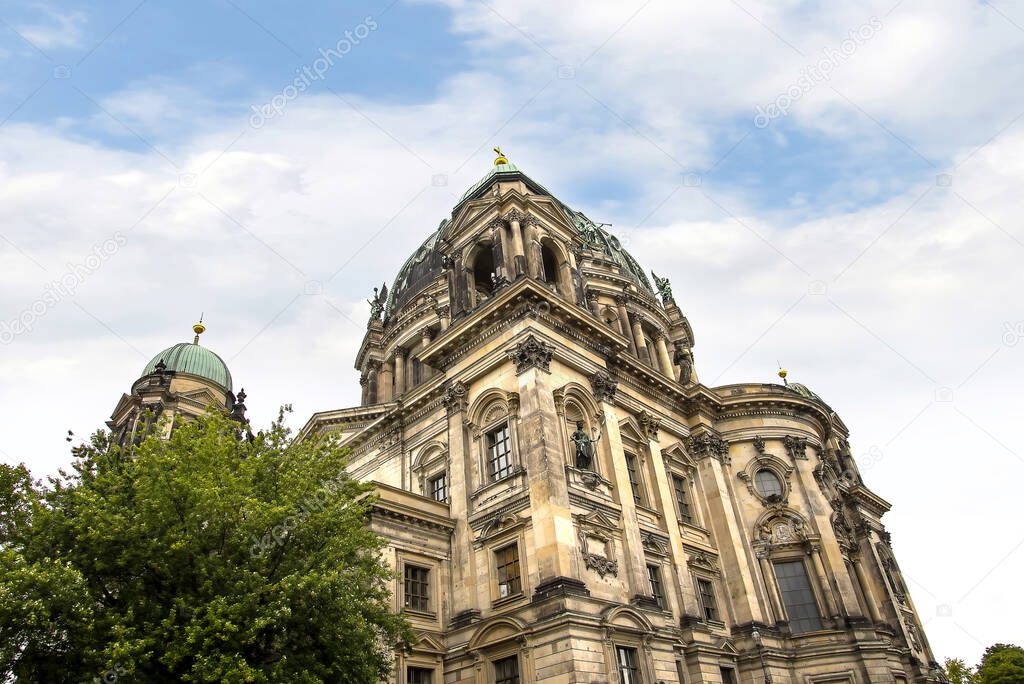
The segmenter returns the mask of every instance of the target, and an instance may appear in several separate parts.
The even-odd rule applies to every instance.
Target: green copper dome
[[[232,377],[224,361],[215,353],[197,343],[178,343],[162,351],[151,359],[144,369],[142,377],[154,372],[158,363],[162,360],[167,370],[195,375],[211,381],[228,391],[232,391]]]

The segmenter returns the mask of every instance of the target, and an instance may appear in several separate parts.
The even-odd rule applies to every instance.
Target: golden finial
[[[494,162],[495,166],[501,165],[505,165],[509,163],[507,158],[501,151],[500,147],[494,147],[493,149],[497,156]]]
[[[784,384],[788,386],[788,382],[786,378],[789,372],[779,364],[779,368],[777,373],[784,383]]]
[[[199,321],[193,326],[193,330],[195,334],[194,340],[194,344],[198,344],[200,335],[205,332],[206,328],[202,323],[203,319],[203,314],[201,314]]]

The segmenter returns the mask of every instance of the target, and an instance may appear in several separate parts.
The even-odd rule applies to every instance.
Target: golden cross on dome
[[[497,156],[494,162],[495,165],[504,165],[509,163],[507,158],[502,152],[500,147],[494,147],[493,149]]]
[[[193,330],[195,334],[194,340],[194,344],[198,344],[200,335],[205,332],[206,328],[202,322],[204,314],[201,314],[199,321],[193,326]]]

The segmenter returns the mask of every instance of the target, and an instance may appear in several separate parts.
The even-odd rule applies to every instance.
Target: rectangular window
[[[512,474],[513,466],[508,424],[507,423],[487,433],[488,461],[490,476],[492,481],[502,480]]]
[[[638,468],[637,457],[633,454],[627,452],[625,455],[629,480],[634,500],[638,504],[643,504],[644,502]]]
[[[409,667],[407,670],[407,675],[406,680],[407,684],[432,684],[433,669],[414,667]]]
[[[637,650],[634,648],[619,646],[615,648],[619,673],[622,684],[642,684],[643,681],[639,665]]]
[[[518,657],[513,655],[494,662],[495,680],[495,684],[520,684],[519,664]]]
[[[519,557],[517,544],[511,544],[495,552],[498,586],[498,598],[503,598],[521,593],[521,581]]]
[[[431,497],[436,501],[441,502],[446,502],[448,494],[447,479],[446,474],[441,474],[431,479],[429,483],[429,489]]]
[[[803,560],[795,560],[774,563],[774,568],[785,609],[788,617],[790,629],[794,633],[800,633],[822,629],[822,623],[817,604],[814,597]]]
[[[696,581],[700,603],[703,611],[705,621],[719,621],[720,619],[713,585],[711,581],[703,578],[697,578]]]
[[[679,519],[692,524],[693,520],[687,495],[686,483],[685,479],[677,475],[673,475],[672,478],[674,492],[678,509]]]
[[[725,667],[720,667],[720,673],[723,684],[736,684],[735,674],[733,668]]]
[[[656,600],[659,606],[664,608],[664,597],[660,575],[660,568],[656,565],[647,565],[647,572],[651,594]]]
[[[404,567],[404,604],[406,608],[423,611],[429,610],[429,569],[407,564]]]

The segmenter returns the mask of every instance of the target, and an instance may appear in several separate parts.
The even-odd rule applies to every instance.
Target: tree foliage
[[[331,439],[294,440],[280,420],[253,441],[237,439],[237,425],[219,414],[178,424],[168,440],[151,437],[129,451],[111,444],[102,432],[75,450],[74,470],[40,487],[22,466],[0,468],[0,679],[47,682],[115,681],[120,682],[377,682],[389,671],[395,647],[407,643],[411,635],[405,619],[392,613],[388,588],[392,575],[381,559],[382,542],[365,523],[372,498],[367,487],[344,475],[345,453]]]
[[[986,649],[981,662],[977,669],[975,684],[1024,684],[1024,649],[1018,646],[1005,644],[994,644]]]

